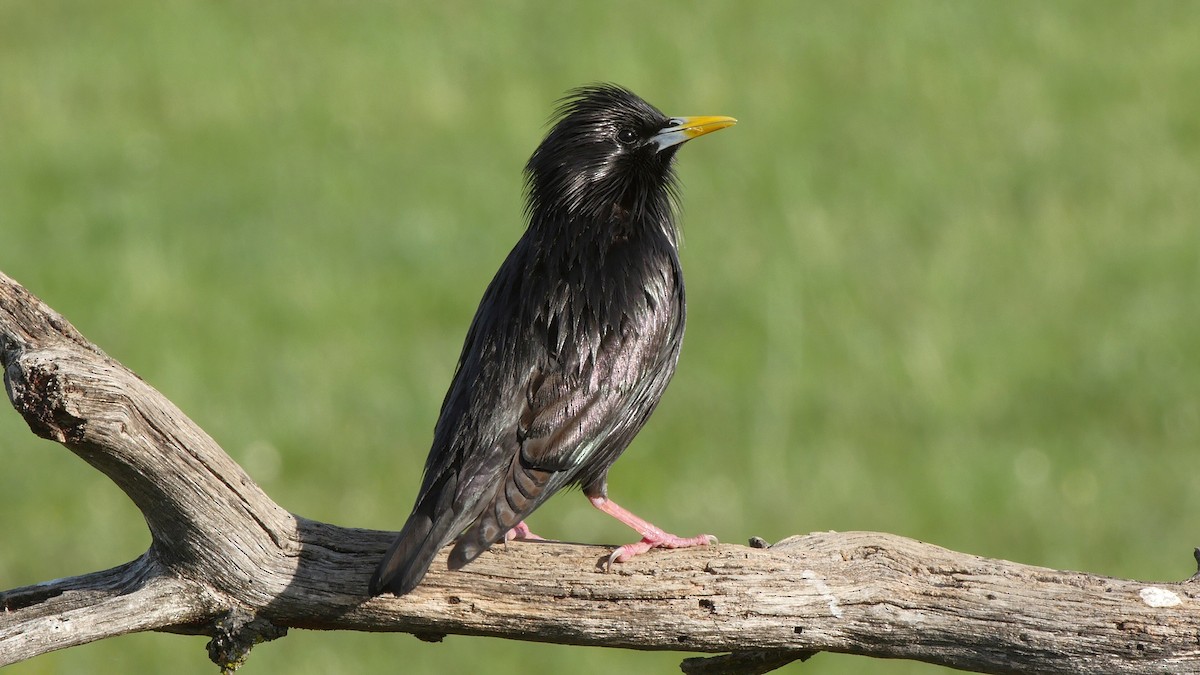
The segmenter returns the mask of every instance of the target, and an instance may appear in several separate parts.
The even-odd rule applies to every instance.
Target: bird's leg
[[[607,566],[610,570],[612,563],[624,562],[654,548],[682,548],[707,545],[717,543],[716,536],[704,534],[689,538],[681,537],[668,533],[651,523],[640,518],[604,496],[588,497],[593,506],[637,531],[643,537],[640,541],[618,547],[608,558]]]
[[[504,540],[506,542],[513,540],[544,540],[543,538],[533,533],[525,522],[521,521],[507,532],[506,532]]]

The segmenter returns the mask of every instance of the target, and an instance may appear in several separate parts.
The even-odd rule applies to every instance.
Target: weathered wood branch
[[[289,627],[409,632],[431,641],[449,633],[588,645],[733,654],[712,659],[688,659],[688,672],[763,672],[822,650],[917,660],[986,673],[1200,673],[1200,581],[1154,584],[1046,569],[963,554],[893,535],[857,532],[809,534],[762,549],[730,545],[646,554],[604,575],[596,567],[608,548],[562,543],[517,543],[497,547],[458,573],[447,572],[441,558],[421,586],[407,597],[366,598],[367,579],[393,534],[341,527],[304,519],[277,506],[217,444],[161,394],[82,337],[68,322],[12,280],[0,273],[0,355],[8,397],[35,434],[59,442],[112,479],[142,510],[154,540],[149,550],[134,561],[111,570],[0,592],[0,665],[115,635],[148,630],[213,635],[209,656],[224,668],[236,667],[256,640],[277,638]]]

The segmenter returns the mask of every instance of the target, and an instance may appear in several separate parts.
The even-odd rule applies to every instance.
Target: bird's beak
[[[705,134],[719,130],[736,124],[736,118],[722,116],[696,116],[692,117],[678,117],[670,118],[668,126],[664,128],[651,139],[657,146],[659,151],[682,143]]]

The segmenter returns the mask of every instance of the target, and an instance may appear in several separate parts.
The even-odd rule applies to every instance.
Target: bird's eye
[[[627,128],[622,128],[617,133],[616,138],[621,144],[630,145],[634,143],[638,138],[637,133],[631,129]]]

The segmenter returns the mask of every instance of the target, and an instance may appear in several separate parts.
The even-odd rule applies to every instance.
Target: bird
[[[679,548],[716,543],[714,536],[676,537],[624,509],[607,496],[607,472],[651,416],[676,368],[685,327],[685,291],[678,253],[676,152],[684,142],[737,123],[725,116],[669,117],[628,89],[609,82],[575,88],[559,100],[548,132],[525,165],[526,229],[488,286],[468,330],[451,384],[443,401],[414,508],[369,582],[370,596],[407,594],[421,582],[439,551],[454,540],[447,565],[458,571],[494,544],[511,539],[537,539],[523,520],[563,487],[579,487],[594,506],[638,531],[641,540],[616,548],[607,559],[608,567],[654,548]]]

